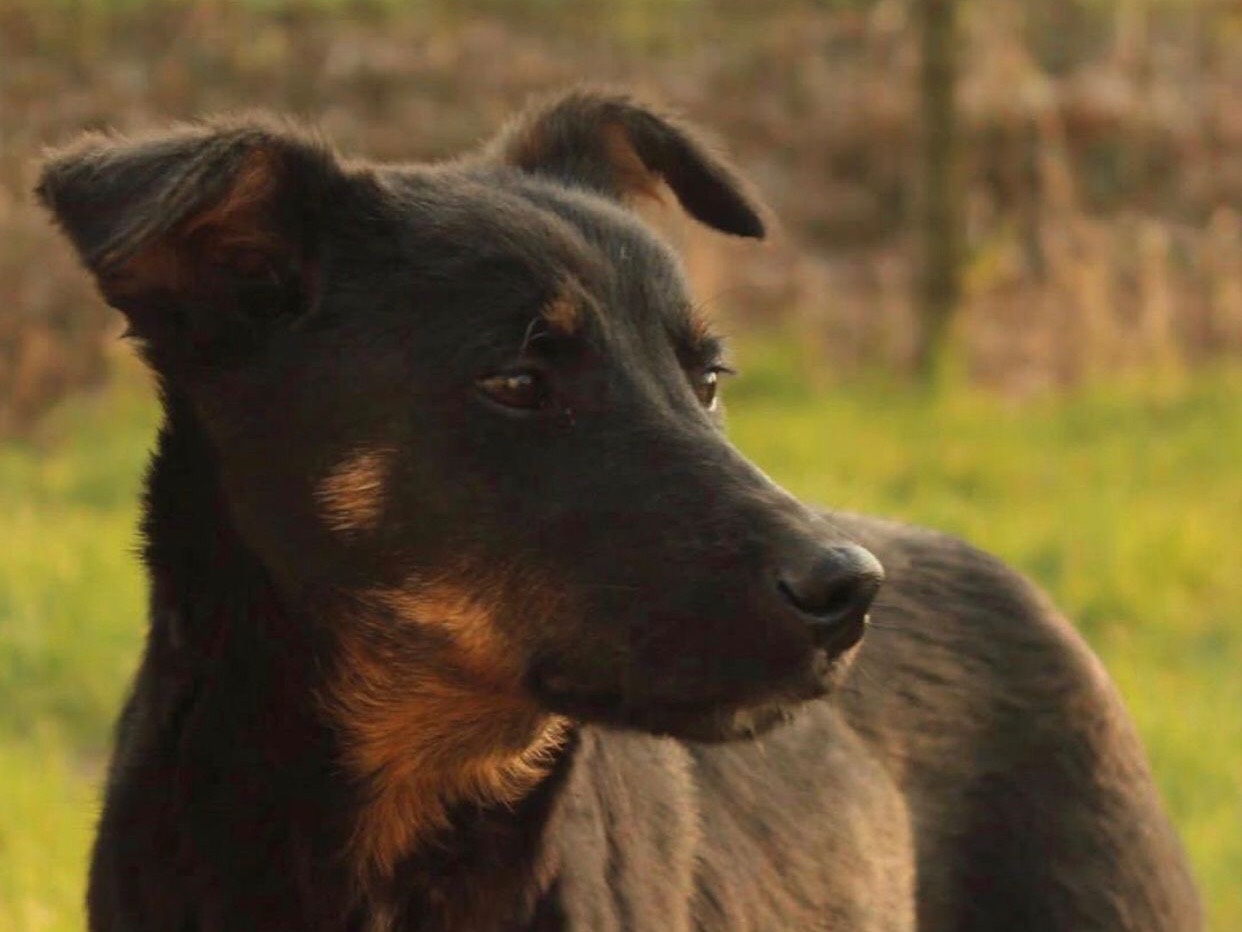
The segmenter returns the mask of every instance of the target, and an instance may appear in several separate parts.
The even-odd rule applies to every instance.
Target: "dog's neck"
[[[443,678],[392,682],[415,672],[378,656],[351,656],[342,668],[342,641],[327,623],[289,606],[231,526],[205,437],[185,402],[171,396],[148,486],[145,557],[152,577],[152,622],[146,658],[118,744],[116,767],[153,767],[152,780],[170,796],[165,807],[134,806],[165,813],[165,824],[148,830],[186,853],[189,865],[147,863],[142,869],[169,873],[150,881],[156,899],[174,897],[180,871],[208,867],[228,900],[264,902],[283,928],[296,916],[304,927],[382,930],[406,928],[483,928],[528,910],[550,879],[542,842],[571,753],[559,750],[560,731],[466,696],[445,696]],[[362,677],[341,690],[341,668]],[[366,640],[354,640],[350,650],[366,652]],[[182,893],[192,902],[197,878]],[[110,809],[126,803],[110,797]]]

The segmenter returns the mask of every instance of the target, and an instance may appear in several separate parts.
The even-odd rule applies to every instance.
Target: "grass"
[[[1195,861],[1215,929],[1242,927],[1242,715],[1242,536],[1242,368],[1201,373],[1175,383],[1115,385],[1017,406],[963,389],[931,400],[915,398],[889,385],[860,383],[826,392],[811,391],[779,343],[744,346],[739,360],[746,374],[729,389],[731,430],[737,444],[793,492],[820,503],[893,515],[957,532],[1014,562],[1045,586],[1088,636],[1121,686],[1150,751],[1161,787]],[[0,800],[0,930],[80,930],[82,883],[110,726],[141,645],[145,594],[134,557],[135,499],[155,423],[154,405],[139,379],[125,374],[104,391],[59,408],[36,440],[0,447]]]
[[[97,397],[77,400],[54,413],[40,442],[0,446],[0,800],[0,930],[80,930],[83,879],[109,731],[137,653],[142,632],[143,586],[134,557],[135,495],[154,420],[153,404],[134,379],[122,380]]]

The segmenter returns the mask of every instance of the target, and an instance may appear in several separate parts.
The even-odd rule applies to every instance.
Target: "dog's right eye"
[[[546,407],[550,396],[546,381],[542,374],[533,370],[515,370],[495,374],[481,379],[476,383],[479,389],[489,400],[506,407],[525,410],[538,410]]]

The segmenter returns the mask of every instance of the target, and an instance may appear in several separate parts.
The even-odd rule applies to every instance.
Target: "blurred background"
[[[0,0],[0,930],[80,930],[85,866],[112,724],[143,640],[145,592],[134,552],[137,495],[157,416],[149,385],[105,306],[30,196],[39,152],[88,128],[140,129],[220,110],[260,107],[296,114],[318,126],[346,152],[397,160],[445,158],[480,143],[531,94],[586,80],[624,84],[709,128],[756,183],[780,227],[759,247],[699,230],[671,209],[651,217],[683,250],[697,294],[733,337],[741,376],[727,388],[733,436],[742,449],[796,493],[825,505],[878,512],[958,532],[1013,562],[1047,588],[1101,654],[1125,694],[1203,885],[1214,929],[1242,929],[1242,482],[1242,7],[1234,0],[548,0],[199,0]]]

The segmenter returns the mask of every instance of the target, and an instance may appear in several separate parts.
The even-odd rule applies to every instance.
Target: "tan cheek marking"
[[[336,466],[318,485],[317,494],[323,518],[328,527],[337,532],[357,532],[374,530],[378,526],[383,514],[386,500],[386,489],[393,453],[386,450],[364,450],[349,457]]]
[[[403,623],[417,625],[437,630],[447,635],[454,647],[454,662],[470,673],[497,685],[514,686],[518,674],[514,665],[514,653],[498,628],[495,617],[482,597],[448,584],[429,584],[411,590],[393,589],[373,593],[372,597]]]
[[[347,766],[368,786],[368,797],[355,826],[350,853],[360,877],[387,876],[404,854],[430,833],[446,825],[449,807],[464,800],[487,804],[514,803],[541,779],[564,735],[565,721],[545,714],[519,690],[517,665],[486,604],[479,598],[449,585],[434,585],[417,591],[379,590],[362,596],[363,618],[349,621],[340,640],[337,673],[328,697],[329,710],[344,733]],[[448,649],[407,646],[409,626],[435,628],[448,634]]]

